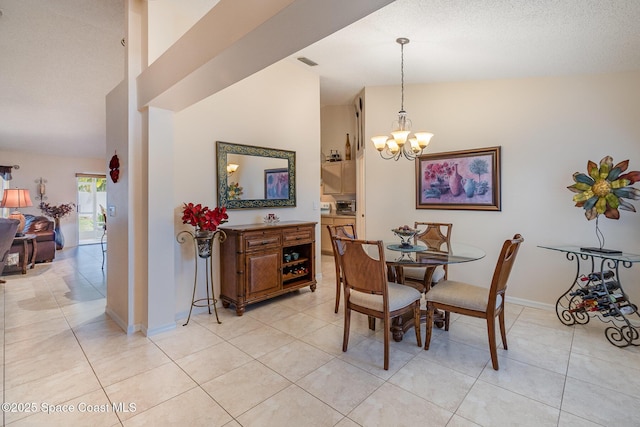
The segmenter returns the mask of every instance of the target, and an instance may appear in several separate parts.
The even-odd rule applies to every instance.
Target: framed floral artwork
[[[287,199],[289,194],[289,174],[288,169],[284,168],[278,169],[267,169],[264,171],[265,177],[264,181],[265,183],[265,199]]]
[[[501,211],[500,166],[500,146],[484,148],[422,155],[416,158],[416,209],[448,209]]]

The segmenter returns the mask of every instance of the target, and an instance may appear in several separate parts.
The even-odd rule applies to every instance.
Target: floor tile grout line
[[[573,414],[569,412],[562,410],[562,405],[564,402],[566,386],[568,380],[569,374],[568,376],[569,370],[569,363],[564,367],[565,373],[564,374],[560,373],[559,374],[564,376],[564,384],[562,389],[561,400],[561,405],[558,414],[557,422],[559,422],[561,416],[563,412],[570,414],[579,418],[583,418],[579,415]],[[577,352],[575,346],[576,340],[578,339],[577,332],[576,328],[572,328],[571,340],[569,348],[569,357],[588,357],[588,355]],[[396,370],[392,376],[386,379],[382,378],[383,382],[381,386],[385,384],[390,382],[392,379],[400,370],[406,368],[407,364],[414,360],[418,357],[422,357],[420,353],[413,353],[412,351],[410,360],[405,361],[403,365]],[[515,320],[509,325],[507,329],[509,334],[518,323],[520,320],[524,321],[524,313],[526,312],[522,308],[517,315]],[[251,356],[251,360],[255,360],[277,374],[283,377],[287,380],[290,385],[288,386],[289,388],[292,383],[299,387],[298,382],[301,380],[293,381],[289,380],[277,371],[271,368],[266,365],[260,360]],[[488,361],[483,368],[477,376],[475,382],[474,380],[474,385],[481,381],[496,387],[503,388],[494,384],[493,384],[481,379],[482,373],[487,369]],[[321,348],[317,347],[312,344],[306,342],[301,339],[305,336],[298,337],[291,335],[295,341],[293,342],[302,342],[315,348],[320,351],[325,351]],[[4,309],[3,314],[3,318],[6,319],[7,313],[6,307],[7,303],[6,294],[4,287],[3,290],[3,305]],[[63,310],[62,314],[68,327],[70,327],[71,320],[69,320],[74,318],[72,314],[69,314],[69,317]],[[330,353],[326,353],[331,356],[331,359],[325,363],[329,363],[333,360],[338,359],[346,363],[351,364],[348,360],[340,359],[340,357]],[[303,309],[303,307],[298,308],[291,304],[293,310],[300,313],[305,313],[305,309],[306,310],[310,308],[305,305]],[[200,327],[205,328],[208,332],[213,334],[217,336],[214,331],[211,330],[204,325],[203,324],[199,324]],[[70,328],[74,334],[75,339],[79,344],[79,337],[76,333],[76,330],[74,328]],[[534,365],[530,363],[518,361],[518,362],[538,368],[542,369],[546,369],[539,366]],[[3,397],[5,392],[6,380],[6,376],[3,376]],[[180,369],[182,369],[177,362],[178,359],[175,360],[169,357],[169,360],[175,364]],[[61,306],[59,301],[54,298],[58,310],[62,310],[62,306]],[[81,346],[85,359],[89,359],[88,353],[85,352],[85,348]],[[530,397],[525,394],[520,395],[523,396],[527,399],[533,401],[540,402],[535,399]],[[3,342],[3,355],[6,361],[6,346]],[[369,339],[377,341],[376,337],[372,336],[366,336],[365,339]],[[509,358],[509,354],[508,351],[504,351],[503,357]],[[232,345],[227,339],[220,337],[222,341],[220,342],[226,342]],[[259,319],[254,319],[264,325],[270,326]],[[189,376],[198,386],[202,389],[201,385],[199,383]],[[333,322],[328,322],[327,326],[336,326]],[[376,376],[376,375],[361,368],[365,372],[371,375]],[[6,367],[3,363],[3,373],[7,374],[6,373]],[[464,400],[469,393],[468,390],[461,402],[464,402]],[[503,389],[512,393],[519,394],[521,393],[517,393],[507,389]],[[454,413],[455,416],[460,406],[459,404]],[[342,415],[342,419],[348,418],[348,415]],[[310,392],[305,390],[307,393],[319,399]],[[48,289],[51,293],[50,283],[48,283]],[[582,379],[577,378],[578,381],[587,382]],[[102,381],[101,383],[98,377],[98,383],[103,386]],[[237,422],[237,418],[231,417],[233,419]],[[3,336],[7,332],[3,330]],[[92,368],[93,369],[93,364],[89,361]],[[97,377],[95,370],[93,370],[95,376]],[[106,392],[104,392],[104,387],[102,387],[103,391],[106,396]],[[280,331],[288,335],[290,335],[283,331]],[[348,413],[350,414],[354,411],[352,410]],[[437,339],[442,339],[442,337],[438,337]],[[637,399],[633,396],[629,396],[635,399]],[[265,398],[261,403],[267,400]],[[222,408],[226,412],[228,413],[226,409]],[[154,343],[157,347],[159,344]],[[329,403],[328,406],[333,408]],[[361,401],[356,407],[362,403]],[[159,404],[157,404],[152,407],[155,407]],[[243,351],[242,350],[238,348],[239,351]],[[460,344],[469,345],[464,343]],[[402,348],[400,351],[404,351]],[[358,367],[357,365],[351,365]],[[451,423],[451,417],[449,421]],[[542,326],[540,325],[534,325],[537,326]],[[546,405],[543,401],[542,403]],[[119,422],[122,424],[122,421]],[[428,400],[423,398],[424,400]],[[167,401],[161,402],[163,403]],[[512,359],[517,360],[518,359]],[[203,389],[206,392],[207,391]]]
[[[76,331],[74,330],[62,308],[53,294],[52,295],[57,305],[62,314],[69,329],[73,335],[85,358],[102,391],[107,399],[109,404],[113,406],[113,403],[97,373],[90,359],[80,341]],[[117,411],[114,412],[120,424],[123,425],[123,421]],[[50,290],[49,282],[45,279],[50,292],[52,293],[51,288]],[[82,396],[76,396],[69,400],[75,399]],[[106,306],[106,297],[104,297],[105,301]]]

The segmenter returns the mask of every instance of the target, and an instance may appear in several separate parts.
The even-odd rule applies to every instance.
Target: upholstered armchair
[[[13,242],[19,222],[18,220],[4,218],[0,218],[0,276],[2,275],[9,251]],[[4,281],[0,279],[0,283],[4,283]]]

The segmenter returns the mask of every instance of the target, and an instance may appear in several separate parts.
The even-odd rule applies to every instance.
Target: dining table
[[[394,242],[385,243],[385,258],[389,280],[397,283],[404,284],[403,267],[427,267],[427,283],[431,283],[431,276],[436,267],[444,265],[460,264],[479,260],[485,257],[486,253],[480,248],[464,243],[454,241],[441,246],[437,250],[421,244],[401,244]],[[396,317],[392,323],[391,332],[395,341],[401,341],[405,332],[413,326],[413,322],[409,315]],[[438,327],[443,327],[444,323],[443,315],[436,313],[434,324]],[[426,320],[426,310],[421,310],[421,320]]]

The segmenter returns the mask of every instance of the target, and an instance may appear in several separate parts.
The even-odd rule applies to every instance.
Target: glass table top
[[[633,263],[640,262],[640,255],[636,254],[621,252],[623,253],[602,253],[577,246],[565,245],[539,245],[538,247],[551,250],[568,253],[571,253],[586,257],[590,257],[608,259]]]
[[[483,258],[486,254],[482,249],[467,244],[456,242],[451,242],[449,250],[445,247],[443,251],[431,250],[425,246],[419,245],[409,248],[403,247],[396,243],[391,243],[385,244],[385,259],[388,264],[417,265],[433,265],[452,264],[473,261]]]

